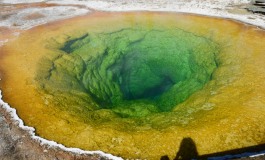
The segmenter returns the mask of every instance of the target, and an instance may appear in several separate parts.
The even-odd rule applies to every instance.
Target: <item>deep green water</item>
[[[120,30],[107,33],[86,33],[79,37],[75,37],[56,48],[50,48],[51,52],[41,61],[36,79],[40,85],[42,90],[54,96],[54,101],[67,110],[72,110],[76,112],[93,112],[99,110],[107,110],[123,118],[134,117],[142,117],[147,116],[153,113],[168,112],[184,101],[195,92],[201,89],[211,78],[212,73],[216,68],[215,56],[219,51],[219,45],[208,38],[193,34],[180,29],[167,30],[161,29],[154,29],[150,30],[135,28],[125,28]]]

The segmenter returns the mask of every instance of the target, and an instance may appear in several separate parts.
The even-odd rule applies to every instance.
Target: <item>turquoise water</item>
[[[41,62],[42,66],[38,78],[40,83],[44,90],[57,94],[57,101],[62,103],[72,103],[78,108],[83,107],[89,110],[109,109],[121,117],[142,117],[153,113],[166,112],[170,111],[180,103],[186,100],[190,95],[199,90],[211,79],[211,75],[216,68],[215,56],[219,51],[219,46],[210,39],[204,37],[198,36],[180,29],[163,30],[163,28],[153,29],[126,28],[108,33],[87,33],[77,38],[69,40],[60,48],[60,52],[55,52]],[[67,102],[63,100],[67,98]]]

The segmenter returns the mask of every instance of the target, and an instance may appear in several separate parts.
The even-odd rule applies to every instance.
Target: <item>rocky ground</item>
[[[247,8],[247,10],[248,10],[254,13],[258,13],[263,14],[265,15],[265,0],[252,0],[250,4]]]
[[[86,14],[94,9],[108,8],[110,10],[123,10],[129,6],[131,6],[132,10],[137,10],[137,7],[147,6],[148,10],[161,10],[160,6],[172,11],[172,10],[176,10],[185,12],[188,11],[189,6],[193,6],[195,14],[197,12],[202,12],[205,6],[212,8],[211,12],[213,15],[216,11],[217,17],[221,9],[225,10],[227,14],[235,15],[239,17],[248,17],[252,24],[256,24],[261,26],[265,26],[265,19],[262,14],[254,15],[252,12],[264,13],[264,1],[262,0],[251,2],[246,0],[242,1],[226,1],[207,0],[205,1],[199,0],[161,1],[163,0],[149,1],[137,0],[133,1],[135,9],[133,8],[132,3],[126,2],[120,0],[114,1],[104,0],[98,1],[94,1],[88,5],[83,1],[63,1],[68,3],[59,5],[57,1],[50,1],[49,3],[44,0],[29,0],[24,2],[31,2],[31,4],[19,3],[22,1],[12,1],[0,0],[0,46],[4,44],[9,39],[18,35],[21,31],[47,22],[79,15]],[[11,113],[4,106],[0,104],[0,160],[33,160],[40,159],[38,160],[54,159],[58,160],[67,159],[74,159],[78,160],[85,159],[109,159],[108,157],[98,154],[80,153],[67,151],[61,147],[52,147],[46,143],[43,144],[40,140],[33,139],[31,133],[19,127],[19,122],[14,120]],[[244,160],[265,160],[265,155],[251,158],[247,157],[240,159]],[[247,12],[245,8],[249,8],[251,12]],[[174,2],[174,6],[170,4]],[[196,12],[195,8],[199,8]],[[152,6],[149,9],[148,6]]]
[[[1,106],[0,109],[0,159],[3,160],[69,160],[97,160],[110,159],[98,154],[79,154],[72,152],[66,151],[58,147],[52,147],[46,144],[42,144],[37,140],[32,138],[31,134],[27,131],[19,127],[18,128],[18,123],[13,121],[10,114]]]

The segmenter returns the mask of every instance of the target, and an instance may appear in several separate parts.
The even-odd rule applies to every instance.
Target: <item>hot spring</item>
[[[168,13],[145,12],[112,13],[102,12],[96,12],[89,15],[39,26],[25,32],[16,39],[8,43],[0,49],[1,56],[0,63],[1,79],[0,84],[4,100],[17,110],[18,114],[25,123],[36,128],[36,134],[47,139],[52,140],[70,147],[76,147],[87,150],[100,150],[124,158],[157,159],[166,154],[171,158],[175,157],[183,138],[188,137],[194,141],[199,155],[207,154],[256,145],[265,143],[265,128],[263,124],[265,119],[265,73],[265,52],[262,48],[265,38],[265,32],[252,26],[229,20],[191,15]]]

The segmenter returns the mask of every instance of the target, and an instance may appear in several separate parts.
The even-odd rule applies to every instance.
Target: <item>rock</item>
[[[253,12],[254,13],[258,13],[265,14],[265,0],[252,0],[250,5],[246,7],[248,8],[245,8],[249,11]]]

